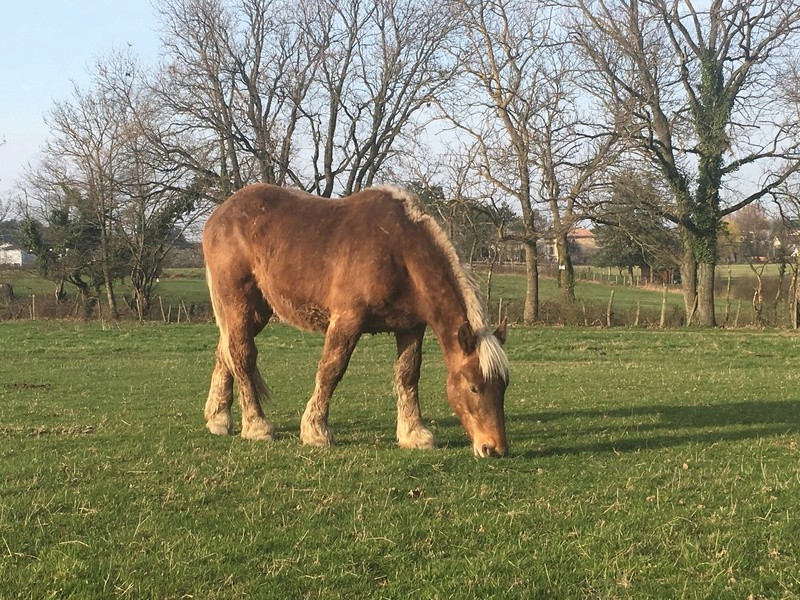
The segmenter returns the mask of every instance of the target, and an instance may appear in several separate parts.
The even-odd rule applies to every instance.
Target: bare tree
[[[310,55],[319,57],[316,82],[303,108],[312,142],[313,190],[328,197],[336,190],[346,195],[373,184],[381,171],[425,123],[424,111],[438,93],[449,84],[454,65],[443,52],[453,28],[451,19],[434,4],[415,0],[350,0],[343,2],[332,0],[316,0],[305,3]]]
[[[299,176],[292,171],[290,163],[294,152],[293,141],[301,104],[308,90],[317,58],[308,56],[296,10],[281,0],[241,0],[226,3],[207,0],[161,0],[157,6],[162,18],[165,69],[161,79],[153,89],[174,114],[169,136],[163,138],[175,162],[190,167],[201,176],[216,183],[217,197],[221,201],[234,190],[254,181],[301,184]]]
[[[562,300],[569,305],[575,301],[575,278],[568,236],[577,223],[595,212],[595,205],[599,200],[598,192],[610,185],[609,168],[618,156],[616,148],[617,136],[608,126],[605,117],[584,99],[576,82],[577,67],[574,55],[566,45],[553,40],[553,44],[549,51],[540,55],[538,91],[540,106],[535,115],[532,136],[535,151],[533,158],[540,184],[539,198],[548,208],[558,267],[558,276]]]
[[[798,118],[777,84],[782,66],[795,54],[800,14],[799,2],[776,0],[715,0],[701,9],[686,0],[631,0],[575,0],[564,4],[571,10],[574,41],[591,66],[586,75],[586,88],[599,96],[616,120],[618,131],[630,142],[630,146],[658,167],[672,194],[672,203],[661,207],[661,214],[680,228],[683,250],[681,269],[688,315],[696,309],[698,325],[714,326],[714,277],[717,260],[717,240],[722,218],[771,192],[799,168]],[[740,172],[748,174],[741,181],[734,178]]]
[[[10,200],[5,200],[0,196],[0,222],[4,221],[7,218],[11,211],[12,203]]]
[[[75,85],[69,100],[56,102],[45,118],[51,134],[42,151],[42,169],[27,171],[32,189],[69,188],[86,199],[99,234],[99,252],[95,258],[100,266],[110,315],[115,320],[119,316],[114,288],[115,273],[114,262],[115,223],[119,206],[119,180],[127,125],[125,116],[111,98],[98,89],[84,90]],[[36,178],[45,178],[45,184],[37,183]]]
[[[548,210],[557,249],[562,297],[566,302],[574,302],[574,276],[568,241],[569,231],[583,218],[597,174],[611,162],[614,136],[592,123],[602,123],[599,115],[589,115],[587,102],[581,102],[574,79],[577,71],[564,43],[565,32],[557,26],[552,9],[543,3],[533,3],[514,0],[452,0],[450,10],[460,24],[463,43],[456,48],[464,76],[451,91],[451,99],[445,110],[459,134],[473,140],[475,152],[469,160],[478,175],[519,206],[524,226],[523,243],[526,255],[527,285],[524,319],[528,324],[538,319],[538,283],[539,261],[537,242],[545,232],[536,230],[536,203],[543,203]]]
[[[177,160],[218,183],[220,198],[253,181],[296,185],[326,196],[336,193],[348,194],[371,184],[422,121],[419,117],[433,95],[448,82],[449,72],[440,59],[451,23],[434,5],[417,0],[345,1],[317,0],[289,3],[284,0],[161,0],[158,5],[164,25],[165,71],[157,90],[176,115],[171,132],[182,134],[170,150]]]
[[[117,54],[111,56],[100,65],[102,74],[97,84],[120,108],[120,113],[126,115],[124,149],[121,154],[118,181],[119,197],[115,231],[119,240],[120,254],[129,276],[134,307],[140,320],[148,314],[154,287],[161,273],[166,256],[189,228],[208,213],[212,205],[205,199],[208,181],[187,167],[173,162],[163,134],[171,117],[168,107],[164,107],[158,95],[153,95],[147,72],[141,70],[134,56]]]
[[[304,10],[303,17],[309,54],[318,57],[318,75],[314,83],[314,91],[303,111],[311,141],[313,173],[311,188],[314,192],[324,196],[332,196],[338,178],[350,168],[351,160],[347,140],[353,136],[360,114],[359,106],[353,109],[346,106],[346,99],[354,96],[355,72],[358,67],[358,37],[367,31],[370,17],[376,8],[373,4],[359,0],[350,0],[340,3],[333,0],[309,0],[303,4]],[[349,116],[349,123],[344,122]]]
[[[524,246],[526,259],[526,294],[523,315],[524,323],[533,323],[538,319],[539,303],[539,260],[537,242],[541,234],[536,228],[535,215],[533,119],[540,106],[537,90],[537,57],[544,49],[548,22],[537,6],[521,2],[455,0],[449,4],[451,14],[461,27],[462,43],[453,48],[465,74],[440,101],[444,111],[460,135],[466,134],[473,142],[468,144],[470,167],[484,180],[519,205],[524,226],[521,242]],[[475,88],[486,100],[474,95]]]
[[[49,225],[49,237],[57,233],[65,255],[72,250],[71,258],[47,256],[53,272],[61,272],[85,294],[84,280],[87,257],[93,266],[88,271],[92,281],[102,280],[112,318],[118,318],[118,312],[114,281],[130,276],[135,307],[140,318],[147,312],[153,287],[167,253],[189,225],[202,214],[201,198],[205,181],[190,177],[190,171],[172,161],[159,136],[168,117],[152,95],[146,77],[131,54],[113,53],[94,65],[92,87],[85,91],[75,86],[71,100],[57,103],[48,116],[51,132],[40,165],[27,173],[31,199],[41,221]],[[37,240],[36,230],[31,227],[30,242]],[[86,233],[85,241],[74,234]]]

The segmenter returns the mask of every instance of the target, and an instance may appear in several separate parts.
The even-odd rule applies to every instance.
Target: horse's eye
[[[474,394],[478,394],[478,389],[475,385],[471,385],[470,388],[470,392]]]

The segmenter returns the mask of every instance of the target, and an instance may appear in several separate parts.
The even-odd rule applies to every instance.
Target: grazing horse
[[[395,381],[398,398],[397,437],[401,448],[434,448],[434,436],[423,424],[418,395],[423,333],[429,325],[440,342],[447,368],[446,396],[471,441],[475,456],[503,456],[507,451],[503,400],[509,377],[508,362],[502,346],[506,335],[505,321],[494,333],[489,327],[485,307],[473,281],[463,269],[454,248],[435,221],[420,210],[417,199],[407,191],[389,186],[373,187],[343,199],[332,200],[266,184],[255,184],[237,191],[212,214],[205,227],[202,242],[209,290],[220,335],[205,413],[208,429],[215,434],[232,434],[233,379],[237,380],[242,413],[242,438],[272,440],[273,429],[264,416],[260,402],[269,393],[257,366],[254,338],[274,316],[301,329],[325,333],[325,344],[316,377],[316,387],[301,420],[301,441],[306,444],[325,447],[333,443],[328,424],[329,400],[345,371],[357,341],[363,333],[394,332],[397,350]]]

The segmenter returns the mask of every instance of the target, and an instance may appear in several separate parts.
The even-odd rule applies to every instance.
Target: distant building
[[[570,231],[567,236],[571,257],[574,263],[587,263],[598,250],[598,245],[594,232],[588,229],[582,228],[575,228]],[[558,253],[555,240],[552,236],[549,236],[546,242],[546,258],[553,262],[559,262]]]
[[[29,266],[34,264],[36,260],[35,256],[26,252],[18,247],[8,243],[0,244],[0,265],[25,266]]]

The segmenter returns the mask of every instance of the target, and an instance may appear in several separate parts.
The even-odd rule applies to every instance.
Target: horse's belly
[[[325,308],[310,302],[298,301],[294,301],[284,296],[277,296],[279,297],[267,299],[273,310],[274,314],[283,322],[303,330],[319,332],[326,332],[330,321],[330,313]]]
[[[346,314],[361,326],[361,332],[375,333],[405,330],[418,326],[421,322],[408,292],[410,286],[406,280],[387,278],[387,273],[371,273],[363,269],[357,276],[354,272],[342,274],[332,280],[323,273],[307,274],[302,281],[273,272],[259,281],[259,287],[274,313],[281,321],[304,330],[320,332],[326,332],[333,317]],[[325,286],[319,284],[327,278]]]

